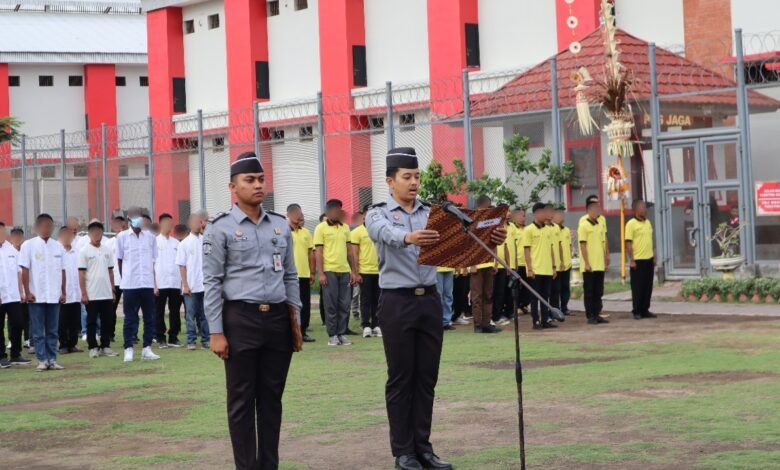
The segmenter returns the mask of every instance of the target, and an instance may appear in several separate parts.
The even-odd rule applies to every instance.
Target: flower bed
[[[685,300],[707,302],[731,302],[780,303],[780,278],[749,278],[737,279],[705,278],[700,280],[689,280],[683,281],[680,296]]]

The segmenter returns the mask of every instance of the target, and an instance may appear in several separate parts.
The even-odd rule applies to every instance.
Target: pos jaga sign
[[[756,213],[759,216],[780,216],[780,182],[756,182],[755,185]]]

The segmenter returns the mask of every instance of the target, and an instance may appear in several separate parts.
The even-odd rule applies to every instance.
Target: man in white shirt
[[[78,264],[78,253],[73,245],[74,233],[69,227],[63,227],[59,230],[58,239],[63,248],[64,252],[62,259],[66,280],[65,302],[60,306],[59,333],[59,353],[64,354],[82,352],[77,346],[81,330],[81,293],[79,285]]]
[[[23,317],[21,300],[24,292],[22,286],[20,270],[18,263],[18,252],[12,244],[7,239],[7,230],[5,224],[0,221],[0,368],[6,368],[12,365],[28,365],[31,361],[21,356]],[[6,352],[6,343],[3,330],[6,322],[6,315],[8,320],[9,339],[11,343],[10,354],[10,361]]]
[[[204,314],[204,289],[202,264],[203,260],[202,251],[202,218],[198,215],[194,214],[189,217],[188,222],[190,233],[179,245],[176,262],[180,270],[182,286],[182,291],[185,307],[187,338],[187,349],[194,350],[199,328],[201,336],[201,344],[203,349],[209,349],[209,326]]]
[[[119,271],[122,277],[121,286],[124,297],[123,305],[124,315],[123,333],[124,339],[124,362],[132,362],[134,354],[133,341],[138,333],[139,325],[139,308],[143,313],[143,320],[144,324],[142,360],[155,360],[160,358],[151,351],[152,340],[155,336],[155,307],[154,292],[156,288],[154,272],[154,263],[157,256],[156,243],[154,235],[143,229],[143,219],[140,213],[128,211],[131,229],[118,234],[116,244],[116,253]]]
[[[23,285],[29,309],[31,334],[38,362],[37,371],[56,370],[65,369],[57,361],[57,347],[60,304],[66,300],[66,281],[63,263],[64,250],[59,242],[51,237],[54,227],[52,216],[44,213],[37,216],[35,226],[38,236],[23,242],[20,252],[19,264],[22,269]]]
[[[112,357],[117,355],[109,348],[115,326],[115,312],[113,308],[114,288],[113,272],[114,258],[112,251],[103,241],[104,226],[98,221],[94,221],[89,224],[88,235],[90,242],[79,251],[79,282],[82,295],[81,301],[87,308],[87,339],[90,358],[105,357]],[[98,324],[100,318],[100,344],[97,343],[96,336]]]
[[[120,214],[114,217],[111,223],[111,227],[114,234],[114,237],[108,239],[107,245],[111,250],[113,255],[114,269],[114,300],[113,305],[114,315],[114,319],[116,322],[116,311],[122,298],[121,279],[121,275],[118,269],[118,261],[116,257],[116,241],[120,233],[128,229],[126,220],[124,216]]]
[[[181,303],[181,279],[176,259],[179,242],[171,233],[173,226],[173,218],[169,213],[164,213],[159,216],[160,234],[156,236],[157,256],[155,263],[155,276],[157,285],[156,298],[156,338],[160,348],[175,347],[181,346],[178,340],[178,335],[181,329],[181,319],[180,315]],[[170,330],[166,328],[165,319],[165,310],[166,302],[168,306]],[[166,342],[166,330],[168,335]]]
[[[21,300],[22,304],[22,312],[23,318],[22,323],[23,347],[29,348],[30,354],[34,353],[34,348],[30,340],[30,330],[29,311],[25,293],[22,292]],[[19,227],[13,227],[10,231],[10,235],[9,240],[11,244],[16,250],[17,254],[20,252],[22,243],[25,241],[25,237],[24,230]],[[21,267],[19,267],[20,275],[21,277]],[[18,255],[17,257],[17,265],[18,263]]]

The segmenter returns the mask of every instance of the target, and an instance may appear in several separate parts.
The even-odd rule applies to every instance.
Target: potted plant
[[[727,279],[733,278],[733,272],[742,265],[744,261],[744,257],[736,253],[739,247],[739,227],[731,226],[725,223],[720,223],[711,238],[718,245],[721,254],[710,259],[710,264],[713,270],[723,273],[723,277]]]

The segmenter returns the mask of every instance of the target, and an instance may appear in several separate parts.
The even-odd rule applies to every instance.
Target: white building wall
[[[126,86],[122,87],[116,87],[117,107],[117,123],[120,124],[132,123],[146,120],[149,113],[148,102],[149,104],[148,90],[148,86],[142,87],[140,84],[140,77],[148,77],[146,66],[126,65],[116,65],[116,74],[118,77],[122,76],[126,78]]]
[[[616,23],[618,27],[648,42],[654,42],[660,47],[684,45],[684,29],[683,0],[660,0],[646,1],[626,0],[615,2]]]
[[[9,75],[20,76],[20,87],[9,87],[11,114],[22,122],[21,133],[32,136],[54,134],[64,129],[68,132],[83,131],[86,127],[85,118],[84,87],[69,87],[69,76],[84,76],[83,65],[45,65],[9,64]],[[54,79],[54,87],[39,87],[39,75],[52,75]]]
[[[429,76],[428,51],[427,2],[418,0],[364,0],[368,88],[384,87],[386,81],[401,83],[427,81]]]
[[[308,8],[296,11],[294,7],[295,1],[280,1],[280,15],[268,17],[269,55],[269,72],[270,94],[273,101],[298,99],[315,96],[320,87],[319,31],[318,22],[318,0],[308,0]]]
[[[184,58],[186,86],[187,108],[188,113],[194,113],[199,109],[208,112],[223,111],[227,109],[227,72],[224,6],[222,0],[213,0],[189,6],[183,8],[183,21],[194,20],[195,32],[190,34],[184,34]],[[220,27],[213,29],[209,29],[208,16],[213,14],[220,14]]]
[[[299,204],[306,218],[308,227],[316,226],[316,222],[321,210],[320,201],[320,191],[317,137],[300,139],[300,126],[289,126],[281,128],[285,133],[285,140],[265,147],[271,149],[273,178],[274,211],[285,214],[287,206],[294,203]],[[313,126],[315,135],[317,134],[316,126]]]
[[[780,48],[778,44],[778,29],[780,29],[780,1],[774,0],[731,0],[731,6],[732,28],[742,28],[745,38],[745,43],[746,54],[751,54],[771,51]],[[771,31],[775,32],[767,38],[763,38],[764,34]],[[760,35],[751,41],[750,35]]]
[[[555,54],[557,49],[555,1],[521,0],[478,0],[478,7],[481,71],[492,71],[510,69],[533,65]]]

